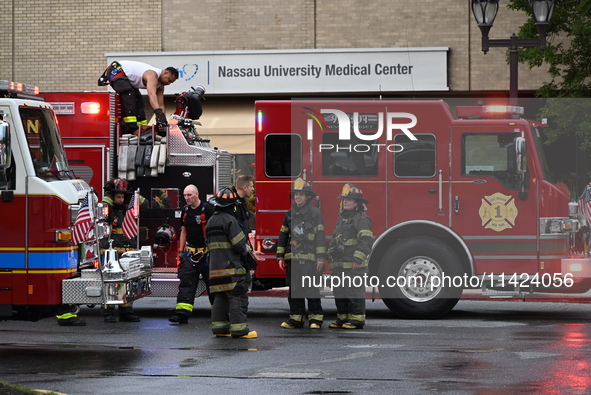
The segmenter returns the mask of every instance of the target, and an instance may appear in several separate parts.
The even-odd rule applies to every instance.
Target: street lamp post
[[[529,39],[523,39],[519,38],[514,34],[508,39],[489,39],[488,35],[498,11],[499,4],[499,0],[472,0],[472,11],[480,29],[482,34],[482,51],[486,54],[490,47],[501,47],[510,49],[510,105],[516,105],[518,100],[518,49],[521,47],[539,47],[543,52],[546,48],[546,36],[547,28],[553,12],[555,0],[530,0],[530,2],[536,25],[540,34],[539,38]]]

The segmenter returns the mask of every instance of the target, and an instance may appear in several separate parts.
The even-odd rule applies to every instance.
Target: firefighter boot
[[[131,313],[131,314],[120,315],[119,320],[121,322],[140,322],[140,317],[136,315]]]
[[[177,311],[174,315],[169,318],[169,321],[172,323],[184,324],[188,324],[188,317],[185,315]]]
[[[258,335],[256,331],[251,331],[246,334],[241,336],[236,336],[232,335],[233,338],[250,339],[254,339],[258,337]]]
[[[342,325],[342,328],[347,329],[361,329],[365,326],[364,325],[363,323],[355,323],[347,322]]]
[[[119,321],[122,322],[140,322],[140,317],[136,315],[133,311],[131,306],[129,305],[119,306]]]
[[[87,323],[76,316],[74,316],[69,318],[63,319],[58,319],[58,325],[61,326],[85,326],[86,324]]]

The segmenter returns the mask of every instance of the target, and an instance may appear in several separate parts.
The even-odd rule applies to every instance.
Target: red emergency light
[[[257,113],[257,130],[258,132],[262,132],[263,124],[263,113],[260,109]]]
[[[80,110],[82,114],[99,114],[100,112],[100,103],[96,102],[82,102],[81,105]]]
[[[514,115],[520,116],[524,116],[524,108],[519,106],[497,105],[488,105],[484,106],[458,106],[456,109],[456,116],[459,118],[513,118]]]

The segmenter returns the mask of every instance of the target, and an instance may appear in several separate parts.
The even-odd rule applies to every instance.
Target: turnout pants
[[[194,263],[188,258],[183,258],[178,270],[178,276],[180,280],[177,298],[176,312],[190,317],[192,312],[198,286],[199,282],[199,276],[201,275],[207,287],[210,304],[214,305],[214,295],[209,292],[209,268],[207,264],[208,255],[202,258],[203,264]]]
[[[319,284],[320,275],[316,269],[316,264],[312,262],[289,261],[286,270],[286,281],[289,286],[288,301],[290,308],[290,319],[295,326],[303,326],[306,315],[306,298],[308,302],[308,317],[309,323],[315,323],[321,325],[323,321],[323,311],[320,296],[320,289],[315,285]]]
[[[247,287],[245,282],[241,281],[236,285],[235,290],[223,292],[216,292],[212,312],[212,330],[213,334],[226,334],[230,333],[233,337],[237,337],[245,335],[249,333],[247,321],[248,302]]]
[[[345,281],[338,287],[332,288],[338,315],[338,322],[342,324],[346,322],[356,325],[364,326],[365,322],[365,289],[363,285],[356,287],[352,284],[363,284],[363,279],[361,278],[365,272],[365,269],[356,270],[340,268],[333,270],[333,276],[337,276],[343,279],[351,278],[351,282]]]
[[[143,99],[139,89],[133,87],[126,76],[115,79],[111,82],[111,86],[120,97],[121,109],[121,113],[123,134],[132,133],[138,128],[138,125],[147,125],[147,123]]]

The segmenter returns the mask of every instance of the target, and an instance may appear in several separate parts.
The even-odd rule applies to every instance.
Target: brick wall
[[[106,65],[105,52],[144,52],[265,49],[424,47],[444,46],[450,48],[448,69],[451,91],[488,90],[509,90],[509,70],[504,49],[492,48],[486,56],[481,51],[480,34],[466,0],[431,0],[416,2],[404,0],[298,0],[287,1],[267,0],[157,0],[101,1],[59,0],[49,2],[42,0],[9,0],[0,14],[0,43],[0,79],[11,79],[39,85],[45,91],[76,91],[97,89],[96,80]],[[528,16],[501,7],[490,38],[508,38]],[[529,70],[523,64],[520,68],[520,89],[536,89],[546,77],[545,70]]]
[[[3,44],[0,48],[0,79],[14,80],[39,85],[43,91],[52,91],[59,92],[104,89],[97,86],[96,81],[106,66],[105,53],[129,51],[162,51],[161,16],[161,0],[132,0],[123,2],[119,0],[86,1],[74,0],[58,0],[49,2],[45,0],[15,0],[6,2],[0,15],[0,22],[4,28],[0,32],[0,40]],[[12,24],[12,14],[16,23]]]

